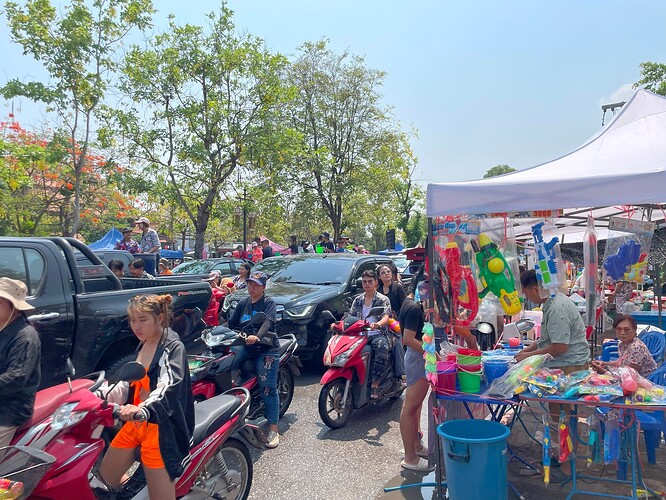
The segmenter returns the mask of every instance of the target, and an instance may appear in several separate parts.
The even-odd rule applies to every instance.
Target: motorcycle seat
[[[30,420],[21,426],[18,430],[26,429],[43,420],[48,416],[52,415],[66,397],[70,395],[69,383],[64,383],[49,388],[38,391],[36,394],[33,414]],[[87,389],[93,385],[94,381],[90,379],[79,379],[71,381],[72,389],[72,393],[82,389]]]
[[[240,397],[228,395],[220,395],[206,400],[195,405],[195,426],[192,438],[193,446],[198,444],[220,427],[225,423],[243,402]]]

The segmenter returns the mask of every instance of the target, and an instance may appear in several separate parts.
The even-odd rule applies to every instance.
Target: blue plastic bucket
[[[510,433],[509,428],[499,423],[485,420],[472,420],[467,419],[444,422],[437,427],[437,433],[442,437],[448,495],[451,500],[506,500],[508,496],[507,465],[507,453],[506,442]]]
[[[503,358],[498,357],[494,358],[483,359],[483,369],[485,376],[487,385],[491,385],[492,381],[504,375],[508,371],[509,367],[509,359],[502,357]]]

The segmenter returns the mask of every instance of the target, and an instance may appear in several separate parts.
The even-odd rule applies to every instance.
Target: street
[[[254,478],[249,499],[300,499],[304,500],[319,499],[357,500],[375,498],[381,494],[384,486],[401,473],[400,463],[403,453],[398,423],[402,400],[381,402],[355,411],[346,427],[332,431],[321,422],[317,408],[320,387],[319,382],[322,371],[304,367],[302,375],[296,378],[295,394],[291,406],[280,422],[280,446],[276,449],[262,451],[252,448],[251,452],[254,462]],[[416,476],[414,480],[419,481],[421,476]]]

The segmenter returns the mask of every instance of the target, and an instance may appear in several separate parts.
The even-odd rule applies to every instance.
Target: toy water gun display
[[[599,440],[600,432],[600,427],[599,420],[595,414],[596,413],[591,413],[587,420],[589,428],[588,439],[588,451],[587,466],[590,467],[592,463],[596,463],[601,460],[600,453],[600,444]]]
[[[476,317],[478,312],[479,306],[478,294],[475,280],[472,272],[469,267],[461,265],[461,253],[457,243],[451,241],[442,252],[445,260],[445,268],[450,281],[452,297],[452,305],[451,309],[452,313],[451,322],[461,326],[468,326]],[[467,311],[464,318],[460,318],[458,313],[462,309]]]
[[[433,324],[426,322],[423,328],[422,345],[424,352],[426,378],[430,383],[435,384],[437,379],[436,354],[434,331]]]
[[[601,312],[600,303],[600,297],[598,293],[598,259],[597,236],[594,226],[594,221],[592,217],[588,215],[588,222],[586,231],[584,235],[583,244],[584,274],[586,309],[586,338],[590,340],[594,326]]]
[[[571,436],[567,417],[564,411],[561,412],[558,428],[559,428],[559,447],[560,445],[559,462],[564,463],[569,457],[573,452],[573,442]]]
[[[622,279],[629,281],[642,282],[644,278],[647,266],[647,254],[641,251],[641,244],[633,240],[629,240],[621,245],[617,252],[607,258],[603,265],[608,275],[616,281]]]
[[[549,354],[540,354],[529,357],[514,365],[501,377],[494,380],[486,392],[485,396],[508,398],[525,391],[527,387],[524,381],[539,371],[545,362],[554,358]]]
[[[484,232],[479,235],[478,249],[474,248],[476,255],[476,260],[479,270],[479,277],[484,288],[478,295],[481,298],[485,297],[488,292],[492,292],[499,300],[504,312],[508,315],[513,315],[518,313],[522,310],[522,305],[518,294],[515,287],[515,283],[513,274],[505,258],[497,245]],[[474,240],[472,246],[478,245]]]
[[[18,481],[12,481],[4,478],[0,478],[0,499],[5,500],[13,500],[19,498],[23,493],[24,486],[22,482]]]
[[[531,227],[538,262],[535,267],[538,279],[544,289],[549,291],[551,297],[555,297],[559,289],[560,285],[558,274],[558,259],[555,251],[555,247],[559,241],[557,237],[552,238],[548,243],[544,242],[542,230],[545,222],[541,222]]]
[[[547,487],[550,481],[550,468],[551,464],[550,451],[550,428],[548,420],[544,415],[543,418],[544,427],[543,436],[543,446],[542,457],[543,469],[544,483]]]
[[[610,410],[606,416],[604,439],[604,463],[608,464],[618,460],[620,453],[620,431],[618,414],[616,410]]]

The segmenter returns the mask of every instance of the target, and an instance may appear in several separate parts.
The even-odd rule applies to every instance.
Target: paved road
[[[378,403],[354,412],[346,427],[332,431],[321,422],[317,409],[321,372],[306,368],[301,376],[297,378],[294,399],[288,411],[280,422],[281,445],[275,450],[251,450],[254,462],[254,477],[250,499],[295,500],[325,499],[348,500],[374,499],[380,494],[385,484],[395,481],[396,476],[400,474],[400,464],[403,454],[398,422],[402,400]]]

